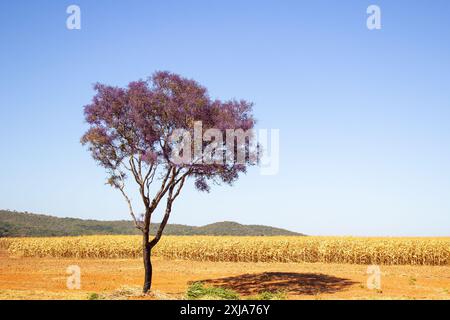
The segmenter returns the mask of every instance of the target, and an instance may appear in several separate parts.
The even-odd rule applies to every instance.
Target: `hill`
[[[62,218],[45,215],[0,210],[0,237],[34,237],[57,236],[101,235],[108,235],[117,234],[124,235],[139,234],[139,230],[136,229],[130,221],[109,221],[87,220],[71,218]],[[165,229],[165,234],[170,235],[211,235],[222,236],[226,235],[241,236],[257,236],[294,235],[301,236],[302,234],[283,229],[260,225],[244,225],[234,222],[218,222],[200,227],[176,224],[168,224]],[[152,234],[156,232],[158,224],[152,224],[151,228]]]

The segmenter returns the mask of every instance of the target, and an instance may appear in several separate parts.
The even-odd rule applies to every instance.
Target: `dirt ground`
[[[381,290],[371,290],[367,288],[367,266],[334,264],[267,263],[245,263],[199,262],[176,260],[166,260],[154,258],[154,274],[153,289],[156,293],[152,298],[167,299],[182,299],[189,283],[193,281],[203,281],[211,285],[216,285],[234,289],[245,298],[263,291],[274,291],[281,290],[287,293],[289,299],[450,299],[450,266],[437,267],[419,266],[381,266]],[[94,293],[109,299],[120,298],[143,299],[139,294],[143,279],[143,269],[140,259],[66,259],[44,258],[20,258],[10,257],[3,250],[0,254],[0,299],[86,299]],[[66,285],[67,277],[66,268],[71,265],[78,265],[81,270],[81,290],[69,290]]]

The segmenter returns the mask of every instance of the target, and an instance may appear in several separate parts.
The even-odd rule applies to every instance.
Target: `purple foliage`
[[[205,164],[191,163],[175,164],[170,161],[171,148],[170,137],[175,129],[183,129],[192,132],[195,121],[201,121],[204,129],[215,128],[223,131],[224,137],[226,129],[238,129],[249,130],[254,128],[255,122],[252,113],[252,104],[243,100],[238,101],[234,100],[229,101],[211,100],[205,88],[194,81],[169,72],[157,72],[146,81],[130,82],[126,88],[121,88],[99,84],[94,85],[96,92],[91,103],[84,108],[85,118],[90,127],[81,140],[83,145],[88,145],[94,159],[111,173],[113,179],[122,171],[131,158],[140,166],[159,166],[166,169],[175,168],[189,172],[188,176],[195,176],[195,185],[199,191],[209,191],[208,180],[231,183],[238,178],[240,172],[244,173],[249,162],[245,164],[230,163],[220,164]]]

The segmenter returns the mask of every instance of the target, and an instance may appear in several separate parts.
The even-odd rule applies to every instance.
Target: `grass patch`
[[[247,299],[252,300],[285,300],[287,299],[287,295],[286,292],[282,291],[273,291],[275,292],[267,291],[262,291],[264,292],[260,292],[258,295],[254,296],[251,296]]]
[[[88,300],[99,300],[100,298],[100,296],[96,293],[90,293],[88,296]]]
[[[189,286],[186,292],[186,298],[192,300],[239,300],[239,294],[233,290],[220,287],[206,287],[203,283],[199,282],[195,282]]]

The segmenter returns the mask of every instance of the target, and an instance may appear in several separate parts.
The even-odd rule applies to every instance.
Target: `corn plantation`
[[[187,236],[164,236],[160,242],[153,251],[153,256],[171,259],[183,259],[201,261],[258,262],[311,262],[361,264],[405,265],[450,265],[450,238],[369,238],[347,237],[239,237]],[[14,256],[31,257],[85,258],[141,258],[141,236],[84,236],[77,237],[43,238],[0,238],[0,246]]]

